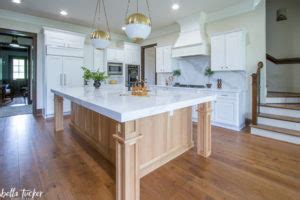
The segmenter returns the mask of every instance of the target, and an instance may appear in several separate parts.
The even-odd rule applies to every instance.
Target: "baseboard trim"
[[[42,116],[43,114],[43,109],[36,109],[36,112],[33,114],[37,116]]]

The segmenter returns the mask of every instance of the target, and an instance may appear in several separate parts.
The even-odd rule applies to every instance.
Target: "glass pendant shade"
[[[104,49],[108,47],[110,43],[110,34],[107,32],[101,30],[97,30],[93,32],[92,32],[90,37],[92,45],[97,49]]]
[[[140,13],[134,13],[127,17],[126,22],[126,27],[125,31],[128,37],[135,41],[146,39],[150,34],[151,32],[151,23],[150,19],[146,16]]]

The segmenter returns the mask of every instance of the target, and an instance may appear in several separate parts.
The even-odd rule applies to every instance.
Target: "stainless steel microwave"
[[[123,75],[123,63],[116,63],[108,62],[108,73],[107,71],[108,75]]]

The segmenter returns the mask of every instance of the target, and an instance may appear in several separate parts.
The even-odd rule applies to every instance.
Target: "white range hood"
[[[172,49],[172,57],[183,57],[190,56],[205,55],[209,55],[205,31],[206,14],[202,12],[200,13],[194,14],[190,16],[185,17],[177,21],[180,26],[180,32],[179,37],[176,42],[173,48]]]

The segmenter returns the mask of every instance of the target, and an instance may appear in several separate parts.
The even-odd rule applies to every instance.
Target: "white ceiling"
[[[57,20],[85,26],[92,26],[92,23],[97,0],[22,0],[22,4],[14,4],[9,0],[0,0],[0,8],[40,17],[42,17]],[[247,0],[148,0],[152,18],[153,30],[155,30],[175,23],[177,19],[199,11],[203,11],[208,13],[220,10],[226,7],[228,7]],[[121,29],[124,19],[128,0],[105,0],[106,9],[109,21],[109,24],[112,31],[118,33],[122,33]],[[139,0],[140,11],[147,13],[145,0]],[[131,0],[130,13],[135,11],[136,5],[136,0]],[[180,9],[176,11],[171,10],[171,5],[174,3],[179,3]],[[59,14],[61,9],[67,10],[69,14],[68,16],[64,17]]]

